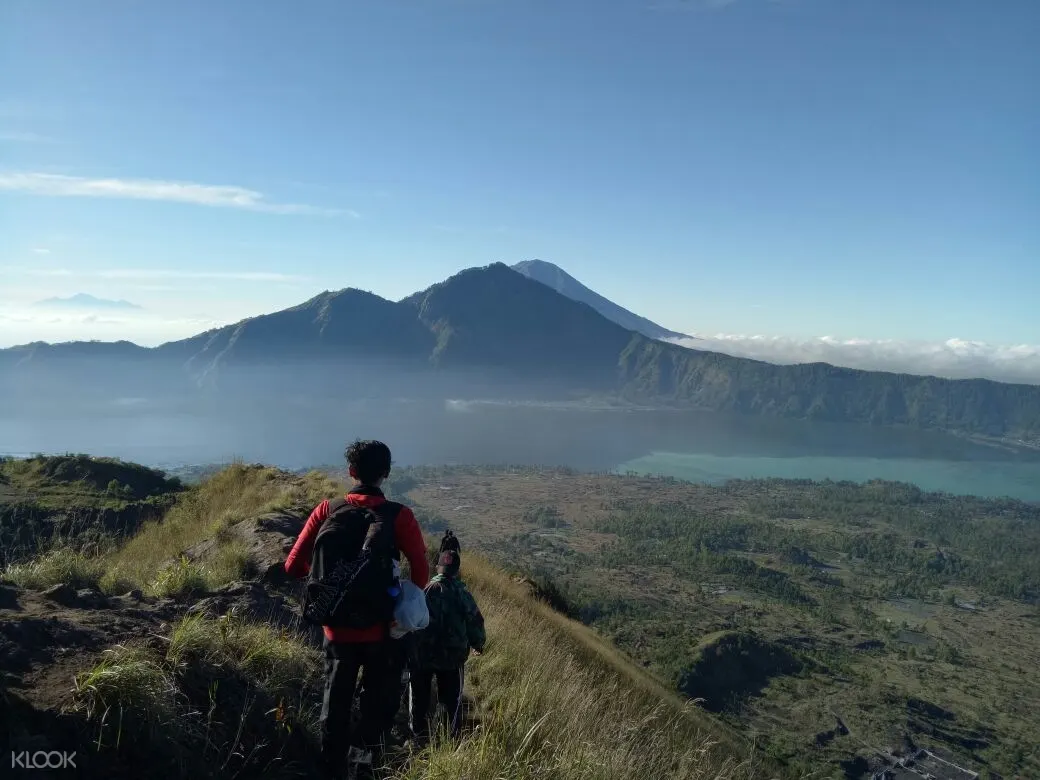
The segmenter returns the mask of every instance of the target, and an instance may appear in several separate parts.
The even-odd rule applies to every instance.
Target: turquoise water
[[[619,465],[616,471],[669,476],[690,481],[716,483],[735,478],[765,478],[769,477],[862,482],[877,479],[915,483],[924,490],[990,497],[1011,497],[1040,503],[1040,464],[1002,461],[957,461],[897,458],[844,457],[809,456],[801,457],[727,456],[697,453],[654,452]]]

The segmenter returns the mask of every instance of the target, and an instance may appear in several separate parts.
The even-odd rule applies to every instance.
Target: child
[[[483,651],[486,639],[483,617],[472,595],[459,577],[460,559],[457,539],[446,536],[438,559],[437,573],[425,590],[431,619],[428,627],[415,634],[415,669],[410,676],[409,687],[410,726],[418,744],[425,744],[429,737],[428,719],[431,702],[432,682],[436,677],[439,702],[445,707],[448,732],[455,737],[461,728],[461,706],[464,683],[464,667],[471,648],[479,655]]]

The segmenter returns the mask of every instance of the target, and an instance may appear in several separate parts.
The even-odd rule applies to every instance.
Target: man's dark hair
[[[437,572],[448,577],[458,577],[461,565],[460,553],[453,550],[448,550],[440,553],[438,557]]]
[[[389,447],[382,442],[373,440],[356,440],[347,447],[345,454],[348,465],[354,469],[356,478],[363,484],[370,485],[389,475],[391,468],[391,453]]]

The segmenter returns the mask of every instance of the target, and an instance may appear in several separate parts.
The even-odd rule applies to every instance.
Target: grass
[[[103,550],[59,546],[30,560],[9,565],[0,572],[2,578],[27,588],[42,589],[58,583],[97,588],[111,594],[122,594],[134,589],[160,597],[186,598],[250,576],[250,557],[244,542],[228,530],[238,522],[281,510],[307,511],[323,499],[339,493],[342,487],[328,476],[317,472],[298,477],[269,467],[239,464],[227,467],[195,487],[180,494],[171,508],[160,519],[147,522],[121,546],[114,544]],[[186,555],[191,548],[213,539],[215,545],[196,560]]]
[[[218,620],[199,615],[187,616],[179,622],[172,632],[165,660],[176,666],[197,663],[238,671],[256,684],[273,692],[291,687],[295,683],[313,678],[319,667],[319,658],[316,650],[301,643],[296,636],[288,632],[279,632],[267,625],[242,620],[229,613]]]
[[[484,611],[490,641],[484,655],[469,662],[467,694],[476,698],[476,727],[459,741],[439,740],[386,774],[401,780],[534,780],[639,779],[728,780],[761,774],[746,760],[751,748],[627,661],[586,628],[553,611],[477,555],[466,558],[465,577]],[[209,776],[295,776],[314,754],[320,663],[319,651],[294,634],[229,615],[217,619],[193,614],[174,624],[160,649],[117,646],[98,665],[76,679],[76,704],[98,732],[93,743],[110,758],[133,762],[158,751],[173,777],[190,777],[205,767]]]
[[[195,563],[183,556],[175,562],[164,567],[150,584],[149,589],[154,595],[161,597],[186,598],[207,592],[212,584],[208,569],[201,564]],[[114,574],[106,575],[104,584],[109,588],[113,587],[115,580],[125,584],[126,580],[118,580],[119,574],[117,569]]]
[[[468,665],[469,691],[479,700],[479,727],[459,743],[440,742],[418,755],[399,776],[405,780],[445,780],[463,777],[472,780],[545,778],[570,779],[729,778],[753,776],[754,768],[733,758],[747,756],[751,749],[688,702],[684,702],[625,659],[585,628],[536,601],[523,588],[472,553],[464,562],[464,576],[484,611],[489,640],[485,654]]]
[[[671,778],[728,780],[762,774],[748,759],[752,746],[632,663],[590,629],[555,611],[532,595],[529,589],[472,552],[466,557],[464,575],[484,611],[490,641],[484,654],[469,664],[467,693],[475,700],[475,726],[459,741],[438,741],[391,771],[402,780],[554,778],[558,780]],[[174,623],[166,634],[111,648],[94,667],[76,676],[72,709],[83,717],[93,750],[102,755],[113,776],[133,776],[143,766],[155,777],[309,777],[316,754],[316,711],[320,701],[320,652],[300,636],[230,614],[219,619],[192,613]],[[120,590],[135,586],[155,594],[186,597],[238,577],[249,565],[248,551],[232,525],[277,509],[306,509],[340,488],[320,474],[299,478],[266,468],[236,464],[182,495],[162,523],[148,524],[120,548],[95,556],[60,550],[6,571],[9,577],[36,588],[60,581]],[[207,541],[207,554],[190,557],[184,553]]]
[[[175,492],[181,488],[180,480],[168,480],[162,471],[113,458],[97,457],[81,454],[69,454],[58,456],[46,456],[40,455],[25,459],[0,458],[0,496],[5,492],[16,492],[32,496],[42,503],[62,508],[72,498],[78,503],[113,504],[159,496],[168,492]]]
[[[105,652],[97,665],[77,676],[72,711],[82,714],[90,736],[91,750],[101,755],[114,776],[136,776],[144,766],[152,777],[301,777],[312,773],[318,653],[294,635],[278,631],[267,625],[239,620],[231,616],[220,619],[189,615],[170,628],[163,651],[146,645],[118,646]]]
[[[339,486],[327,476],[315,473],[296,478],[269,467],[235,464],[216,474],[184,495],[161,521],[148,523],[122,547],[108,556],[104,562],[106,572],[101,581],[102,588],[109,592],[125,588],[129,584],[149,593],[174,596],[211,589],[241,578],[247,571],[248,555],[242,545],[221,532],[238,522],[270,512],[295,508],[308,508],[339,491]],[[182,557],[187,550],[209,539],[217,539],[217,547],[204,563],[186,561]]]
[[[100,557],[68,548],[59,547],[25,563],[13,564],[2,570],[2,578],[24,588],[35,589],[43,589],[59,583],[65,583],[77,589],[84,588],[96,588],[104,574],[104,566]]]
[[[77,676],[75,682],[75,693],[77,704],[84,712],[87,719],[96,722],[102,727],[112,721],[118,724],[116,731],[116,745],[121,744],[123,735],[122,723],[132,724],[134,731],[155,736],[175,730],[178,711],[178,691],[172,675],[156,661],[154,654],[145,647],[120,645],[105,652],[97,665],[88,671]]]

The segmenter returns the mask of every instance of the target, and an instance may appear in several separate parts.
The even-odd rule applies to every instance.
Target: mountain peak
[[[512,270],[542,284],[571,299],[588,305],[604,317],[628,330],[637,332],[652,339],[690,338],[684,334],[667,329],[618,305],[584,285],[557,265],[543,260],[534,259],[520,262],[512,266]]]

